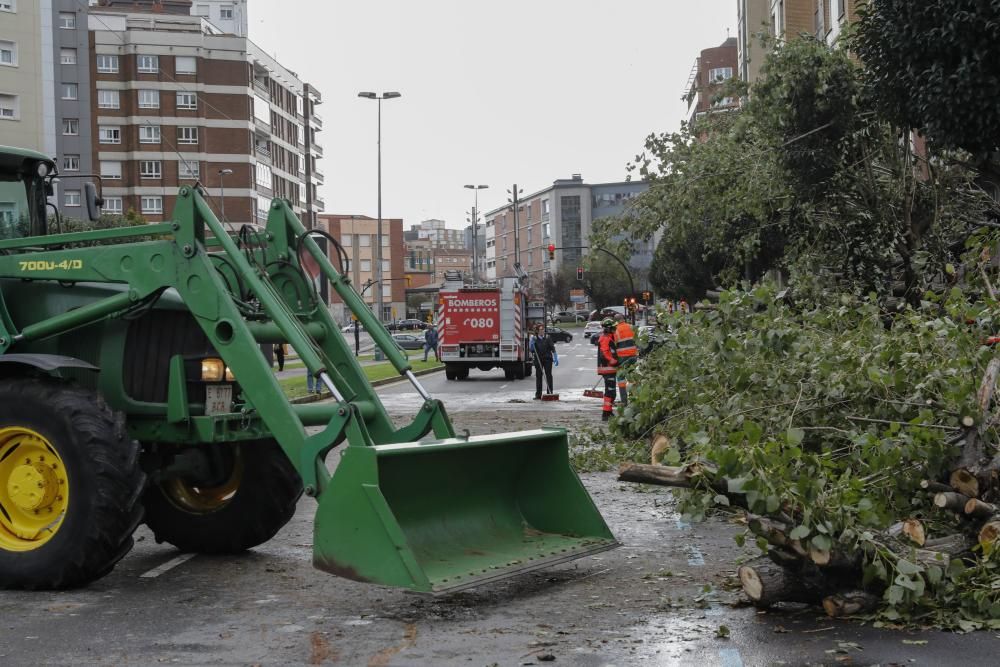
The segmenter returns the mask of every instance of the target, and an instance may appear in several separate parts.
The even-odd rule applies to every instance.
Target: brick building
[[[689,105],[690,121],[693,125],[698,118],[710,113],[733,110],[739,106],[739,98],[723,95],[722,86],[738,72],[738,39],[729,37],[720,46],[702,50],[693,67],[687,84],[686,95]]]
[[[374,312],[378,292],[374,283],[378,278],[379,267],[375,266],[378,220],[364,215],[320,214],[318,226],[332,235],[342,246],[348,257],[347,274],[358,292],[363,292],[363,299]],[[382,264],[381,269],[383,296],[383,322],[405,318],[406,288],[404,254],[403,219],[382,218]],[[351,318],[343,303],[335,294],[330,294],[330,310],[337,322],[346,323]],[[334,250],[330,249],[331,260],[337,266],[338,259]]]
[[[246,38],[227,34],[204,18],[181,13],[118,11],[119,4],[131,9],[145,3],[111,3],[109,7],[90,10],[92,103],[91,113],[95,164],[103,179],[106,213],[119,213],[134,208],[152,221],[160,221],[172,211],[178,186],[200,182],[206,187],[215,211],[234,226],[265,220],[272,197],[288,198],[299,215],[308,221],[307,210],[320,210],[322,201],[307,202],[307,192],[319,182],[314,160],[323,153],[315,137],[316,126],[307,116],[320,94]]]

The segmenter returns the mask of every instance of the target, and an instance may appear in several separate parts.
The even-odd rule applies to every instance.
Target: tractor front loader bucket
[[[568,461],[568,443],[565,430],[552,428],[512,433],[396,444],[347,447],[320,501],[315,521],[314,566],[347,578],[438,594],[474,586],[614,548],[619,546]]]

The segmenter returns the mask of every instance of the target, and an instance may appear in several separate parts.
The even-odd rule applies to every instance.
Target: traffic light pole
[[[604,253],[616,261],[623,269],[630,283],[630,297],[635,297],[635,291],[634,282],[630,271],[627,265],[618,257],[614,254],[601,247],[575,246],[559,246],[549,245],[548,248],[551,257],[555,250],[571,249],[580,250],[596,250]],[[632,324],[635,325],[635,319],[634,312],[631,313]]]

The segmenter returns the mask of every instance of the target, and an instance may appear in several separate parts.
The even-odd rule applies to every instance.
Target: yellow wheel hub
[[[0,549],[11,551],[27,551],[38,548],[50,540],[57,532],[66,514],[69,495],[69,481],[62,459],[48,441],[36,431],[22,427],[8,427],[0,429]]]

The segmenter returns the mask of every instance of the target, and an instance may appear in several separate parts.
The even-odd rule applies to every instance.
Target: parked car
[[[584,313],[580,313],[573,311],[560,311],[552,313],[551,320],[555,323],[568,323],[583,322],[587,320],[587,315]]]
[[[418,336],[413,334],[397,333],[392,335],[394,342],[401,348],[405,350],[416,350],[423,349],[424,345],[423,336]]]
[[[591,320],[584,326],[583,335],[588,340],[601,333],[602,329],[601,324],[599,320]]]
[[[354,333],[355,323],[353,322],[349,324],[342,327],[341,332],[346,333]],[[359,324],[361,332],[367,331],[364,326]]]
[[[405,330],[421,330],[426,329],[428,324],[418,319],[404,319],[394,323],[395,325],[394,329],[402,331]]]
[[[550,326],[546,328],[547,335],[551,338],[553,342],[572,342],[573,337],[571,333],[558,327]]]

